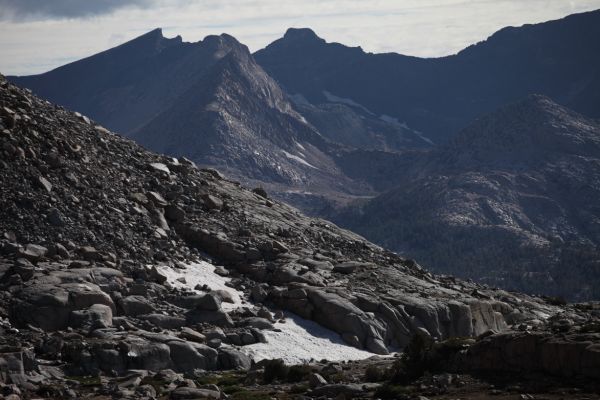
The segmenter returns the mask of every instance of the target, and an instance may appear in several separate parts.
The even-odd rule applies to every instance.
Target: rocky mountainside
[[[288,310],[337,332],[347,344],[381,355],[407,344],[416,333],[440,340],[455,337],[472,337],[491,331],[536,330],[540,341],[549,339],[546,330],[559,325],[579,338],[581,325],[594,317],[584,307],[558,306],[539,298],[489,288],[447,277],[441,278],[424,271],[416,262],[402,258],[324,220],[308,218],[289,206],[268,198],[264,192],[247,190],[210,169],[198,169],[191,161],[156,155],[96,124],[85,116],[73,114],[7,82],[0,75],[1,145],[0,173],[3,187],[0,209],[0,288],[0,379],[6,394],[25,392],[53,398],[78,397],[90,390],[117,398],[152,398],[169,394],[172,399],[220,397],[220,388],[207,378],[213,369],[262,369],[265,364],[254,365],[244,349],[253,342],[266,340],[264,332],[272,330],[277,310]],[[577,347],[577,354],[569,352],[570,338],[554,344],[574,357],[569,372],[593,377],[600,368],[600,359],[590,340],[597,340],[597,334],[586,333],[589,347]],[[221,264],[218,274],[231,275],[230,290],[212,290],[207,279],[186,290],[185,281],[208,266],[203,260]],[[335,386],[319,376],[313,384],[313,395],[338,390],[370,391],[370,386]],[[233,301],[231,292],[241,292],[242,306],[229,310],[223,306]],[[539,363],[539,370],[561,374],[549,364]],[[490,349],[504,345],[506,333]],[[475,349],[485,351],[490,338]],[[182,276],[170,282],[169,275]]]
[[[393,182],[385,182],[388,187],[397,187],[366,203],[337,216],[333,219],[387,247],[423,260],[437,272],[457,274],[504,287],[577,299],[599,298],[600,276],[600,207],[600,124],[566,108],[541,95],[531,95],[524,100],[511,104],[477,120],[446,145],[431,151],[416,153],[381,162],[389,169],[403,169]]]
[[[444,142],[477,117],[502,105],[519,99],[531,93],[541,93],[568,107],[591,117],[600,118],[600,75],[600,45],[596,38],[600,36],[600,10],[569,16],[560,20],[519,27],[506,27],[484,41],[471,46],[452,56],[426,59],[392,53],[380,54],[365,53],[360,47],[349,47],[336,43],[327,43],[309,29],[291,29],[281,38],[255,54],[257,60],[290,94],[301,95],[312,103],[320,103],[332,98],[342,98],[369,110],[377,115],[385,115],[406,123],[410,128],[422,132],[435,142]]]

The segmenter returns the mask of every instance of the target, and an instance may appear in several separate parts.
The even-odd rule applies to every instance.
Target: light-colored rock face
[[[350,295],[345,298],[333,293],[327,293],[323,288],[306,288],[307,296],[303,298],[286,290],[276,294],[274,299],[277,304],[294,312],[316,321],[348,338],[350,343],[355,337],[356,343],[372,352],[384,354],[392,347],[402,347],[407,344],[413,335],[424,332],[439,340],[456,337],[476,336],[491,330],[498,332],[506,330],[508,326],[502,314],[494,310],[490,302],[466,298],[461,301],[452,300],[445,302],[436,299],[432,300],[412,298],[383,299],[371,298],[369,302],[364,299],[358,300]]]

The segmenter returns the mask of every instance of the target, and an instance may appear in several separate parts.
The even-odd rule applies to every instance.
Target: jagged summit
[[[271,182],[284,182],[290,184],[326,180],[329,185],[338,186],[342,181],[346,187],[353,187],[336,169],[328,155],[324,153],[329,145],[325,139],[294,110],[281,88],[254,60],[246,48],[230,37],[213,36],[204,40],[218,45],[214,57],[219,58],[223,41],[234,45],[234,49],[222,56],[184,93],[172,105],[131,135],[135,140],[156,151],[179,156],[184,155],[202,164],[215,165],[235,176]]]
[[[430,59],[404,56],[395,53],[381,54],[365,53],[356,48],[330,43],[300,48],[298,44],[304,42],[280,38],[254,54],[260,65],[292,94],[300,94],[313,103],[326,101],[323,91],[351,100],[378,115],[386,115],[398,119],[437,143],[444,143],[470,123],[475,118],[509,102],[516,101],[531,93],[541,93],[576,111],[594,118],[600,117],[600,79],[597,72],[600,66],[600,20],[600,10],[571,16],[559,20],[501,30],[487,39],[451,56]]]
[[[182,37],[178,35],[172,38],[166,38],[163,34],[162,28],[156,28],[152,30],[134,38],[114,48],[101,53],[100,54],[111,52],[124,51],[130,52],[135,51],[150,53],[153,52],[159,52],[170,46],[183,44]]]
[[[226,33],[223,33],[219,35],[209,35],[199,42],[197,43],[218,50],[235,50],[243,54],[250,54],[248,47],[240,42],[234,37]]]
[[[137,39],[145,37],[158,37],[163,38],[163,32],[161,27],[157,27],[141,35],[136,38]]]
[[[238,42],[234,37],[226,34],[208,36],[197,42],[191,43],[183,42],[180,36],[170,39],[164,37],[161,28],[157,28],[118,46],[79,61],[74,62],[44,74],[24,77],[13,77],[12,80],[51,100],[102,121],[107,127],[128,135],[143,126],[165,107],[184,92],[217,61],[233,51],[238,55],[240,60],[251,57],[247,47]]]
[[[308,28],[288,28],[284,35],[283,40],[294,41],[319,42],[325,42],[325,40],[319,37],[312,29]]]

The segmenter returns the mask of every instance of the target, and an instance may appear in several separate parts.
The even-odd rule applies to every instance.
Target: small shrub
[[[196,383],[199,385],[217,384],[220,377],[217,375],[207,375],[199,377],[196,379]]]
[[[222,389],[223,392],[228,395],[241,392],[245,390],[244,388],[237,385],[232,385],[230,386],[223,386]]]
[[[79,384],[85,387],[95,386],[99,386],[102,384],[99,376],[69,376],[65,379],[76,381],[80,383]]]
[[[287,367],[281,359],[275,359],[266,361],[264,367],[263,379],[265,383],[270,383],[276,380],[285,381],[288,375],[289,371],[289,367]]]
[[[434,342],[432,338],[424,334],[418,333],[413,336],[408,344],[404,349],[402,356],[394,362],[391,370],[392,382],[399,383],[407,384],[419,378],[427,371],[431,369],[431,355]]]
[[[374,398],[387,399],[393,399],[397,400],[410,399],[410,389],[404,386],[397,385],[391,384],[385,384],[376,389],[374,394]]]
[[[268,195],[265,189],[261,187],[257,187],[252,190],[252,192],[266,199],[268,198]]]
[[[297,384],[299,385],[295,385],[290,388],[290,393],[293,394],[301,394],[306,392],[309,390],[309,386],[305,384]]]
[[[243,389],[239,391],[232,394],[230,398],[234,400],[270,400],[273,398],[270,394],[263,392],[256,392],[250,391],[246,389]]]
[[[365,373],[364,377],[366,382],[377,382],[385,380],[386,376],[385,371],[382,371],[379,367],[372,365],[365,370]]]
[[[562,306],[567,304],[567,302],[563,297],[559,296],[553,297],[555,296],[543,296],[543,298],[548,304],[556,306]]]
[[[216,384],[219,386],[232,386],[237,385],[244,381],[244,376],[233,374],[228,374],[222,376],[218,378]]]
[[[291,383],[295,383],[303,381],[308,379],[308,377],[312,371],[311,367],[307,365],[295,365],[290,367],[288,373],[287,377],[287,381]]]
[[[162,387],[167,385],[168,384],[165,380],[157,378],[151,376],[147,376],[142,379],[140,385],[151,385],[159,394],[162,390]]]
[[[342,372],[338,372],[334,374],[329,376],[328,377],[328,381],[330,381],[332,383],[341,383],[345,381],[346,381],[346,377],[344,373]]]
[[[589,322],[582,326],[580,332],[583,333],[600,333],[600,323],[596,322]]]

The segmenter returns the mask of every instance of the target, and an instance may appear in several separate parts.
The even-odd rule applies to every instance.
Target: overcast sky
[[[209,34],[230,33],[255,51],[282,36],[288,27],[309,27],[326,40],[361,47],[368,52],[396,52],[414,56],[433,57],[452,54],[473,43],[483,40],[503,26],[517,26],[560,18],[573,13],[600,9],[600,0],[196,0],[0,0],[0,73],[22,75],[42,72],[112,47],[161,26],[166,37],[181,35],[185,41],[197,41]]]

